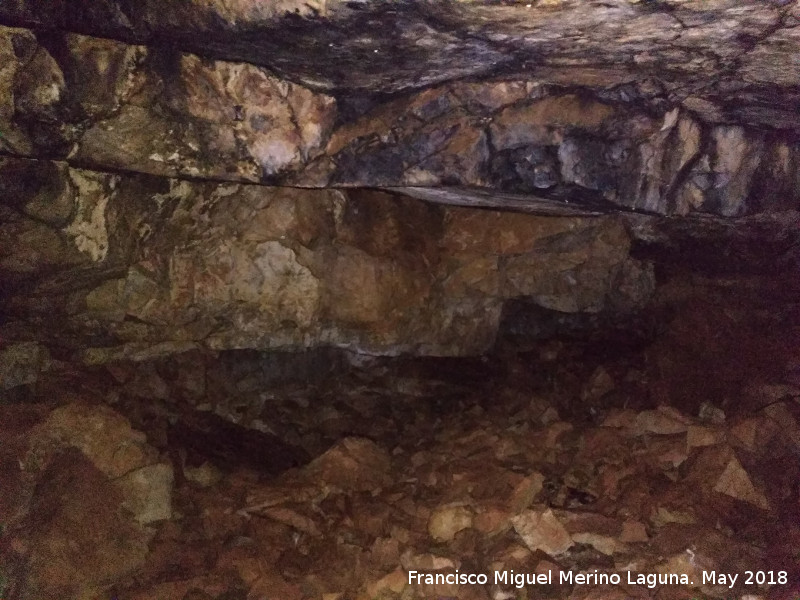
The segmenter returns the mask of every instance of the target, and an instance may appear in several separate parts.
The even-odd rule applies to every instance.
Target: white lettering
[[[653,573],[645,574],[641,573],[635,574],[627,571],[627,583],[633,585],[644,585],[651,589],[655,588],[659,585],[689,585],[688,575],[684,574],[659,574]]]

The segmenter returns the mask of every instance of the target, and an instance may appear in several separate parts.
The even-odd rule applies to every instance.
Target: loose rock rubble
[[[221,362],[203,364],[199,356],[152,363],[121,363],[86,372],[79,380],[52,379],[52,402],[0,404],[0,464],[4,484],[0,505],[4,599],[70,598],[134,600],[455,598],[496,600],[530,598],[788,598],[797,587],[800,510],[797,482],[800,478],[800,388],[785,379],[745,388],[750,409],[725,408],[712,399],[687,411],[660,402],[658,387],[649,390],[639,352],[600,360],[574,342],[553,346],[563,359],[555,368],[546,350],[494,359],[378,359],[351,361],[303,386],[287,379],[271,386],[268,427],[263,413],[237,414],[230,402],[236,388],[243,399],[265,371],[257,356],[231,358],[237,376]],[[775,585],[745,584],[746,571],[771,572]],[[577,417],[568,404],[607,403],[602,411]],[[270,466],[270,448],[297,458]],[[212,417],[226,421],[229,429],[203,429]],[[203,389],[188,374],[205,370]],[[261,448],[260,463],[252,460],[254,446]],[[781,572],[787,572],[787,584],[776,584]]]

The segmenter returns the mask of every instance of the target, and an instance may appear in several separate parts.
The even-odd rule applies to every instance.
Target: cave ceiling
[[[365,0],[256,1],[250,0],[200,2],[173,0],[96,0],[92,2],[13,0],[0,6],[0,19],[4,24],[70,31],[146,45],[164,45],[220,60],[249,62],[313,89],[351,97],[407,92],[458,79],[504,76],[593,88],[628,87],[621,96],[683,105],[710,120],[749,123],[770,127],[798,129],[796,113],[800,103],[800,59],[798,55],[800,8],[796,2],[783,0],[535,0],[518,2],[429,0],[420,2]]]
[[[0,113],[0,152],[27,158],[54,160],[101,171],[128,171],[171,177],[306,187],[384,187],[429,200],[548,214],[596,214],[620,210],[666,215],[708,214],[729,218],[796,207],[800,92],[800,3],[781,1],[608,0],[603,2],[543,0],[527,2],[447,1],[405,2],[361,1],[212,2],[100,0],[89,2],[14,0],[0,5],[4,81],[11,87]]]
[[[701,0],[488,2],[484,1],[352,2],[132,0],[6,0],[0,4],[0,219],[0,269],[6,340],[53,340],[64,347],[100,350],[81,354],[87,362],[194,347],[294,349],[326,344],[377,353],[476,354],[492,346],[508,301],[523,299],[560,314],[628,313],[646,306],[656,286],[653,258],[674,257],[722,272],[781,270],[800,244],[800,2]]]

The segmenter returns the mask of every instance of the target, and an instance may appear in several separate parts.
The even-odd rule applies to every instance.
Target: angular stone
[[[386,485],[389,480],[389,469],[391,461],[387,453],[370,440],[350,437],[339,442],[322,455],[315,459],[303,469],[303,477],[330,487],[347,492],[372,491]]]
[[[763,428],[764,424],[760,418],[749,418],[732,425],[729,430],[729,437],[730,443],[734,446],[739,446],[744,448],[753,453],[760,444],[764,444],[767,440],[760,437],[760,432]]]
[[[669,524],[678,524],[689,525],[696,524],[697,520],[695,516],[689,512],[674,510],[661,506],[651,515],[650,521],[657,527],[662,527]]]
[[[510,529],[511,525],[510,520],[514,513],[503,508],[493,507],[490,506],[478,511],[475,515],[473,521],[474,528],[487,535],[492,536],[502,533]]]
[[[516,485],[509,501],[509,508],[512,513],[516,514],[529,507],[532,502],[542,489],[545,478],[542,474],[537,472],[527,476]]]
[[[623,543],[647,543],[649,540],[645,525],[638,521],[627,520],[623,523],[622,530],[618,540]]]
[[[96,468],[110,478],[115,479],[155,462],[157,455],[156,451],[146,443],[146,435],[131,428],[130,423],[118,413],[105,406],[94,406],[78,403],[74,403],[57,408],[51,412],[47,419],[31,432],[31,449],[26,460],[29,464],[35,465],[54,452],[66,447],[77,447],[92,463]],[[160,467],[151,473],[161,475]]]
[[[377,598],[389,592],[396,594],[400,594],[408,584],[408,578],[405,572],[401,568],[394,571],[371,583],[366,586],[364,598],[366,599]]]
[[[691,425],[687,431],[687,439],[686,443],[688,449],[713,445],[720,443],[724,438],[723,432],[707,426]]]
[[[173,482],[173,471],[171,465],[163,464],[155,464],[143,467],[130,472],[115,480],[114,484],[120,491],[123,498],[123,507],[132,512],[136,522],[142,525],[172,518],[171,497]]]
[[[33,498],[27,574],[22,593],[28,597],[44,598],[51,597],[91,598],[100,594],[110,585],[142,566],[148,553],[148,543],[152,535],[133,522],[122,508],[122,498],[118,489],[77,449],[69,449],[57,455],[40,476],[42,482]]]
[[[735,457],[730,460],[722,473],[713,488],[715,492],[721,493],[754,505],[765,510],[769,510],[770,506],[768,501],[764,494],[755,487],[748,474]]]
[[[322,535],[316,523],[308,517],[288,507],[272,507],[261,510],[259,514],[289,526],[298,531],[316,537],[318,537]]]
[[[473,526],[473,520],[474,516],[471,510],[463,506],[448,506],[435,509],[428,520],[428,533],[436,542],[450,542],[459,531]]]
[[[511,519],[515,530],[529,549],[534,552],[540,550],[552,556],[560,555],[567,551],[574,543],[568,532],[557,518],[551,509],[541,510],[527,510]]]
[[[659,435],[670,435],[686,432],[691,422],[689,418],[683,415],[670,407],[660,407],[660,409],[640,412],[636,419],[633,430],[636,435],[642,435],[646,433],[651,433]]]
[[[602,535],[591,532],[579,532],[571,534],[572,539],[574,543],[589,545],[602,554],[609,556],[616,554],[625,553],[629,552],[627,545],[614,537]]]

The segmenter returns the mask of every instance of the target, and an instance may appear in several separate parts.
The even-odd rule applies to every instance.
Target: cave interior
[[[790,0],[96,0],[0,1],[0,600],[646,600],[798,600],[800,590],[800,2]]]

